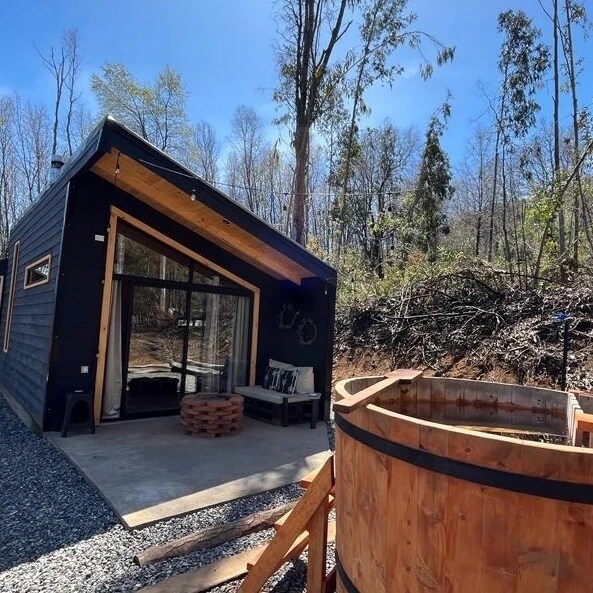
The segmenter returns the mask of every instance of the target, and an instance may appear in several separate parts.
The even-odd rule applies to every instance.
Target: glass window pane
[[[118,230],[116,253],[115,273],[142,277],[184,282],[189,282],[189,260],[174,250],[128,225],[120,224]]]
[[[144,286],[135,286],[133,292],[133,302],[127,376],[125,411],[129,414],[141,414],[165,411],[177,410],[181,383],[181,374],[183,354],[183,339],[186,295],[186,291]]]
[[[194,265],[193,284],[201,284],[236,288],[240,288],[239,285],[233,282],[225,277],[218,274],[212,270],[195,261]]]
[[[196,377],[195,389],[208,392],[226,391],[238,385],[245,385],[247,381],[247,367],[248,337],[250,329],[250,318],[249,301],[248,297],[198,292],[192,292],[190,330],[188,348],[188,376]]]

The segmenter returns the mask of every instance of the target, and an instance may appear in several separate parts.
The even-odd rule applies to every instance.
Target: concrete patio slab
[[[95,434],[72,434],[63,439],[59,433],[48,433],[47,438],[73,462],[82,473],[98,490],[127,528],[138,528],[157,521],[293,483],[321,464],[330,454],[327,433],[323,422],[313,431],[305,424],[283,427],[271,425],[246,418],[244,431],[231,436],[205,440],[180,433],[178,416],[100,425]]]

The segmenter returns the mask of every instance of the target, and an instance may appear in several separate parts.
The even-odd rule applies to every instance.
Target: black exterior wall
[[[48,375],[62,240],[62,233],[68,189],[67,180],[63,180],[52,188],[32,207],[12,230],[8,247],[8,257],[0,326],[0,343],[3,347],[8,316],[9,296],[11,287],[14,249],[15,244],[19,242],[19,254],[11,324],[7,352],[0,346],[0,389],[13,404],[19,412],[24,412],[33,428],[40,432],[43,425],[46,385]],[[25,270],[27,265],[48,254],[52,257],[48,283],[28,289],[24,288]]]
[[[299,365],[313,366],[315,371],[315,389],[324,394],[324,408],[329,411],[329,395],[331,391],[331,342],[333,334],[333,308],[335,289],[332,284],[317,278],[305,279],[300,287],[288,282],[280,282],[148,206],[139,200],[90,172],[85,172],[72,181],[64,234],[64,247],[62,257],[45,420],[44,430],[56,430],[61,423],[64,406],[64,394],[74,389],[93,390],[95,380],[100,319],[110,209],[113,205],[256,286],[261,290],[256,381],[260,384],[268,358],[273,358]],[[283,304],[291,302],[302,316],[312,318],[317,326],[317,338],[311,346],[299,344],[296,326],[289,331],[278,328],[278,317]],[[80,374],[83,366],[89,366],[89,374]],[[97,241],[95,235],[104,237],[104,241]]]

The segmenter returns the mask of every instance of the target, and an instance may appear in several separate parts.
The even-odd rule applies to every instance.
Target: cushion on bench
[[[268,367],[271,368],[298,370],[298,377],[295,390],[295,393],[306,394],[314,392],[314,372],[312,366],[297,366],[287,363],[279,361],[273,359],[269,359]]]
[[[235,387],[234,391],[239,394],[259,400],[278,404],[282,404],[285,397],[289,403],[305,402],[315,398],[308,395],[299,394],[289,395],[266,389],[261,386],[246,386],[244,387]]]

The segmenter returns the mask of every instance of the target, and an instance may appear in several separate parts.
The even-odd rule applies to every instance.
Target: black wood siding
[[[12,230],[10,239],[0,329],[0,340],[3,345],[8,312],[8,307],[15,242],[20,241],[20,251],[16,277],[16,285],[10,334],[7,353],[0,349],[0,387],[26,411],[38,428],[43,426],[45,397],[51,347],[58,278],[65,204],[67,199],[67,184],[62,180],[56,187],[45,193]],[[52,256],[49,282],[29,289],[24,289],[25,270],[27,265],[47,254]]]
[[[297,287],[288,282],[279,282],[235,256],[172,220],[92,173],[86,173],[72,182],[65,230],[50,379],[46,430],[57,428],[62,417],[64,393],[74,389],[93,390],[95,379],[107,236],[111,204],[260,288],[261,296],[257,378],[260,382],[266,362],[270,357],[301,365],[315,366],[316,389],[326,394],[329,403],[331,373],[331,341],[328,345],[328,323],[334,323],[328,316],[328,307],[333,312],[334,288],[325,282],[315,279],[305,281],[303,287]],[[313,346],[299,346],[296,334],[279,330],[276,320],[283,303],[288,300],[296,301],[305,315],[313,317],[318,324],[318,339]],[[89,374],[81,374],[80,366],[89,366]],[[105,242],[97,242],[94,235],[105,235]]]

